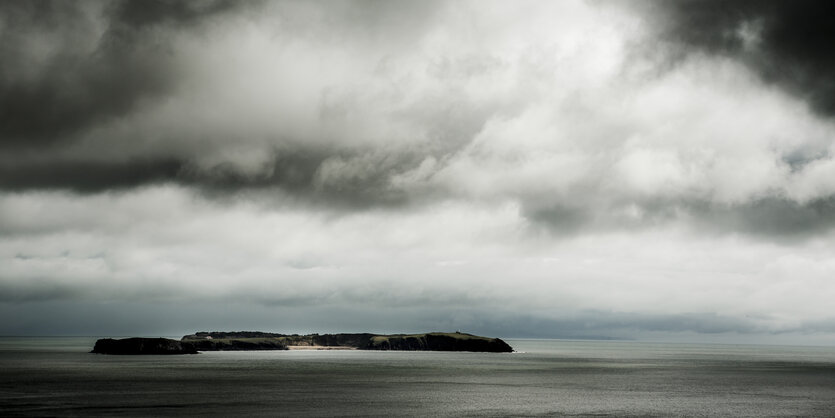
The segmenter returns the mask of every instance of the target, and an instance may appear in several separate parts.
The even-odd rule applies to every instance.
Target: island
[[[513,352],[512,347],[499,338],[484,337],[460,332],[449,333],[439,332],[416,334],[388,334],[354,333],[293,335],[252,331],[235,331],[233,332],[199,332],[182,337],[180,341],[162,338],[131,338],[118,340],[102,339],[97,341],[92,353],[107,354],[191,354],[201,351],[295,350],[386,350],[409,351],[508,352]]]

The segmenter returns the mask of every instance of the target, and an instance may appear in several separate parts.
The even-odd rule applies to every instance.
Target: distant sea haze
[[[388,351],[256,351],[210,352],[189,356],[105,356],[88,353],[96,337],[0,337],[0,416],[180,416],[184,415],[245,416],[564,416],[832,416],[835,409],[835,350],[819,347],[671,344],[608,341],[508,340],[517,353],[396,352]]]

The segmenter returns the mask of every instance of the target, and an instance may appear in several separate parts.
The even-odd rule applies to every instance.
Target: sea
[[[195,355],[153,356],[114,356],[89,354],[97,337],[0,337],[0,416],[371,416],[517,416],[756,417],[835,416],[835,347],[646,343],[648,342],[507,339],[515,353],[476,353],[365,351],[286,351],[208,352]]]

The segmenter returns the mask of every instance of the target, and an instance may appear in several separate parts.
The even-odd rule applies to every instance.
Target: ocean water
[[[89,354],[96,337],[16,338],[0,338],[0,416],[166,416],[170,415],[263,416],[747,416],[835,416],[835,348],[727,345],[665,344],[605,341],[507,340],[519,353],[482,353],[318,351],[214,352],[182,356],[109,356]]]

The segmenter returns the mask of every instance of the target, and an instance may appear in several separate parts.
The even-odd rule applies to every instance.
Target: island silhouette
[[[361,333],[313,334],[304,335],[271,333],[255,331],[235,331],[231,332],[199,332],[182,337],[179,341],[165,338],[146,338],[138,337],[119,339],[98,339],[91,353],[124,355],[195,354],[201,351],[291,350],[307,349],[312,350],[380,350],[415,351],[501,352],[513,352],[512,347],[499,338],[484,337],[460,332],[447,333],[443,332],[435,332],[415,334],[383,334]]]

